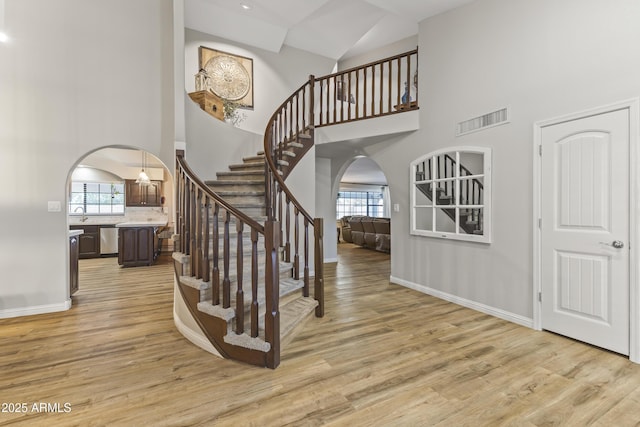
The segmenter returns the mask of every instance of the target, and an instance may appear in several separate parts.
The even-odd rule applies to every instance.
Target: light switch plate
[[[394,212],[398,212],[400,211],[400,207],[399,204],[394,204]]]
[[[61,212],[61,202],[59,201],[48,201],[48,212]]]

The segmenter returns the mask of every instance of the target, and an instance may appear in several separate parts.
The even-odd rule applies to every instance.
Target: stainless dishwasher
[[[112,255],[118,253],[118,229],[113,226],[100,226],[100,255]]]

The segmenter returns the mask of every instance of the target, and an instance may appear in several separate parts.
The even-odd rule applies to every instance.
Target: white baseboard
[[[401,285],[419,292],[433,296],[443,300],[451,302],[483,313],[533,329],[533,319],[528,318],[493,307],[453,295],[422,285],[411,282],[390,275],[390,281],[395,284]]]
[[[324,263],[336,263],[338,262],[338,258],[336,257],[334,258],[326,258],[324,259]]]
[[[70,309],[72,305],[71,298],[62,303],[43,305],[26,307],[22,308],[0,310],[0,318],[9,318],[35,315],[39,314],[43,314],[55,312],[65,311]]]

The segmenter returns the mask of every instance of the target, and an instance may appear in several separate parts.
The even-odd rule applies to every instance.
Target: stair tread
[[[239,176],[250,175],[248,176],[264,175],[264,171],[260,170],[261,171],[237,171],[233,170],[231,171],[217,172],[216,174],[218,177],[223,176]]]
[[[241,190],[224,190],[222,191],[218,191],[217,194],[223,196],[263,196],[265,195],[265,191],[253,191],[249,190],[245,191]]]
[[[245,180],[215,180],[205,181],[205,184],[209,186],[222,185],[239,185],[243,184],[250,185],[264,185],[264,180],[254,180],[249,179]]]

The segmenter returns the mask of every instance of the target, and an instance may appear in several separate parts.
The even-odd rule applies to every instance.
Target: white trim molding
[[[630,160],[629,165],[630,182],[629,207],[630,222],[629,237],[630,262],[629,281],[629,323],[629,360],[635,363],[640,363],[640,252],[637,248],[640,244],[640,228],[637,223],[640,216],[640,184],[639,180],[640,150],[638,146],[640,139],[640,98],[633,98],[607,105],[562,116],[540,121],[533,124],[533,224],[533,327],[538,330],[542,330],[541,305],[538,295],[541,290],[541,231],[538,225],[538,220],[541,216],[541,159],[539,152],[542,141],[541,136],[542,128],[568,121],[625,109],[629,111]]]
[[[221,358],[223,357],[220,354],[204,335],[203,335],[201,331],[196,331],[190,328],[184,323],[182,321],[175,308],[175,303],[174,306],[174,311],[173,313],[174,323],[178,331],[189,341],[201,349]],[[173,296],[176,298],[182,298],[182,296],[178,294]]]
[[[437,290],[424,285],[411,282],[394,276],[390,276],[390,282],[396,284],[400,285],[437,298],[480,312],[529,328],[533,328],[533,320],[529,318],[522,316],[480,303]]]
[[[42,314],[65,311],[70,309],[72,306],[72,302],[70,298],[65,301],[61,303],[42,305],[11,309],[6,309],[0,310],[0,318],[10,318],[35,315]]]

